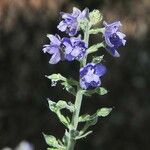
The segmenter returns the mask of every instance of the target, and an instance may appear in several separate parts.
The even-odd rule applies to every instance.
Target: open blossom
[[[103,23],[105,27],[104,36],[106,45],[106,49],[111,55],[115,57],[119,57],[120,55],[117,51],[118,48],[123,45],[124,46],[126,42],[127,41],[123,38],[125,38],[125,33],[124,35],[121,31],[120,33],[120,28],[122,25],[120,21],[115,22],[110,24],[107,24],[104,20],[104,23]]]
[[[90,11],[86,8],[81,12],[78,8],[74,7],[73,10],[74,11],[70,14],[71,13],[66,13],[62,12],[61,15],[63,20],[61,21],[57,27],[60,31],[65,32],[71,36],[77,35],[76,34],[79,29],[79,24],[80,20],[82,20],[86,18],[88,18],[89,12]]]
[[[51,64],[55,64],[59,62],[61,60],[69,60],[67,61],[79,60],[84,59],[82,58],[86,55],[86,51],[87,47],[84,41],[79,37],[73,37],[69,38],[65,37],[61,39],[58,35],[52,35],[50,34],[46,36],[50,39],[50,44],[44,45],[43,52],[46,53],[46,52],[52,55],[52,56],[49,62]]]
[[[92,89],[100,86],[101,84],[101,82],[100,77],[104,75],[106,72],[106,67],[103,65],[102,64],[88,63],[87,65],[80,69],[80,84],[81,88],[86,89]]]
[[[76,37],[73,37],[69,38],[63,38],[64,54],[64,58],[69,61],[78,60],[79,60],[83,59],[86,54],[87,45],[85,43],[80,37],[74,38]]]
[[[49,62],[51,64],[56,64],[57,63],[62,59],[61,54],[62,53],[60,49],[61,45],[61,38],[57,35],[56,34],[55,36],[50,34],[46,36],[49,38],[50,42],[51,43],[43,46],[45,48],[42,49],[45,54],[46,52],[50,54],[52,54],[52,56]]]

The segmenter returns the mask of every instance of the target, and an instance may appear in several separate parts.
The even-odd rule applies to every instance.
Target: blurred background
[[[14,148],[20,141],[25,140],[31,142],[36,150],[46,150],[46,144],[42,135],[42,132],[55,135],[58,139],[64,135],[64,127],[59,122],[56,116],[48,110],[47,97],[55,101],[63,99],[74,102],[73,97],[63,90],[61,86],[51,87],[50,81],[43,76],[59,72],[68,77],[72,76],[77,79],[78,75],[79,64],[76,62],[71,63],[63,62],[56,65],[52,65],[48,64],[50,56],[43,54],[41,50],[43,45],[49,42],[46,36],[47,32],[53,34],[57,33],[61,34],[56,27],[60,20],[59,11],[71,12],[74,6],[83,9],[87,6],[90,10],[99,9],[104,15],[104,19],[108,22],[119,20],[123,23],[123,31],[127,36],[127,45],[119,50],[121,57],[116,59],[111,56],[102,50],[102,53],[106,53],[104,62],[108,69],[107,75],[103,78],[103,86],[108,88],[109,92],[106,96],[93,95],[93,97],[84,99],[81,113],[89,112],[94,113],[97,108],[106,106],[115,108],[107,118],[100,119],[97,125],[93,127],[94,133],[90,135],[87,139],[82,140],[76,145],[76,150],[150,150],[150,93],[149,89],[150,79],[150,39],[148,35],[150,35],[150,21],[149,17],[150,13],[150,0],[86,0],[82,1],[78,0],[0,0],[0,148],[7,146]],[[91,36],[91,43],[98,42],[98,36]]]

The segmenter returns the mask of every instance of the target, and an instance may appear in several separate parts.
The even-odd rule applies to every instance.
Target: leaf
[[[92,94],[96,93],[100,95],[104,95],[108,93],[108,91],[103,87],[99,87],[97,88],[96,88],[92,90],[82,90],[82,93],[87,96],[89,97],[93,95]]]
[[[96,64],[100,63],[103,59],[104,55],[100,56],[98,56],[93,58],[92,62]]]
[[[95,125],[97,123],[98,119],[98,117],[106,117],[112,110],[112,108],[104,108],[106,107],[102,108],[98,110],[97,111],[97,112],[92,115],[90,115],[86,114],[79,117],[79,122],[86,122],[84,126],[80,132],[79,136],[80,134],[80,136],[84,134],[87,129],[91,126]]]
[[[104,108],[106,107],[102,108],[98,110],[97,111],[97,115],[100,117],[105,117],[109,115],[112,110],[112,108]]]
[[[67,109],[71,112],[74,112],[75,109],[73,104],[70,102],[67,104],[67,102],[63,100],[59,100],[57,103],[52,101],[49,99],[48,98],[49,107],[51,111],[56,112],[59,110],[67,108],[65,109]]]
[[[67,128],[69,126],[70,122],[71,121],[67,119],[70,119],[67,117],[66,119],[66,117],[62,115],[60,111],[57,111],[56,113],[61,123],[62,122]]]
[[[76,95],[76,91],[74,87],[72,86],[79,86],[79,84],[76,80],[72,79],[68,79],[64,77],[60,74],[53,74],[45,77],[47,77],[47,78],[51,80],[52,83],[51,86],[56,86],[57,82],[59,81],[62,83],[60,84],[64,86],[64,89],[68,90],[67,91],[75,96]]]
[[[46,143],[50,146],[57,148],[59,147],[58,141],[57,140],[54,136],[50,135],[43,134],[45,139]]]
[[[60,121],[61,122],[67,127],[69,127],[70,121],[70,119],[69,118],[64,116],[65,115],[62,115],[60,110],[65,108],[71,111],[71,112],[74,111],[74,105],[72,104],[73,105],[68,105],[65,101],[61,100],[57,102],[57,103],[52,101],[48,99],[49,107],[52,112],[56,113]]]
[[[85,115],[81,115],[79,118],[79,122],[85,122],[90,120],[90,115],[88,114],[83,114]]]
[[[65,88],[66,90],[67,91],[73,95],[75,96],[76,94],[76,92],[73,86],[72,86],[71,86],[67,81],[63,82],[60,84],[64,86],[64,90]]]
[[[96,93],[100,95],[104,95],[108,93],[108,91],[103,87],[98,87],[100,88],[96,88]]]
[[[65,134],[62,139],[63,142],[66,147],[67,145],[67,144],[69,136],[69,132],[66,130],[65,129]]]
[[[47,76],[46,77],[51,80],[53,81],[57,81],[56,82],[61,80],[62,81],[66,81],[66,78],[62,76],[62,75],[58,73],[59,74],[54,74]]]
[[[94,131],[89,131],[84,134],[80,135],[75,138],[77,140],[82,138],[86,138],[87,136],[93,132]]]
[[[88,54],[95,52],[100,48],[104,46],[103,42],[101,43],[99,43],[94,45],[90,47],[87,51]]]

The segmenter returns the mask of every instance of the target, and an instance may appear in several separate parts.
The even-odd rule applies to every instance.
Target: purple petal
[[[105,35],[105,40],[106,44],[110,47],[114,47],[114,46],[110,41],[110,37],[109,37]]]
[[[55,36],[51,34],[48,34],[47,36],[53,44],[60,45],[61,44],[60,39],[59,39]]]
[[[73,6],[73,11],[72,16],[76,18],[81,14],[81,12],[78,8],[74,7]]]
[[[120,55],[114,47],[106,47],[106,50],[114,57],[120,57]]]
[[[65,21],[61,21],[57,27],[59,30],[63,32],[66,31],[67,27],[67,24],[63,22]]]
[[[95,74],[99,76],[99,77],[103,76],[106,72],[106,67],[104,65],[100,64],[96,64],[95,67]]]
[[[56,54],[53,54],[49,62],[50,64],[54,64],[58,63],[61,59],[61,57],[59,53],[54,53]]]

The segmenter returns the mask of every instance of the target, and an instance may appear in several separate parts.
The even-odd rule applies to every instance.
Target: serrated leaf
[[[103,87],[98,87],[100,88],[96,88],[96,93],[98,93],[100,95],[104,95],[108,93],[108,91]]]
[[[102,108],[98,110],[97,111],[97,115],[100,117],[105,117],[110,114],[110,113],[112,110],[112,108]]]

